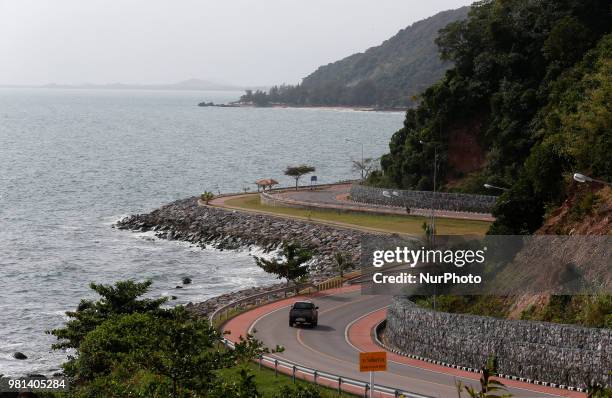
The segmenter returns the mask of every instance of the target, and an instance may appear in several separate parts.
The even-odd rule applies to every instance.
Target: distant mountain
[[[113,89],[148,90],[212,90],[235,91],[243,90],[244,87],[230,85],[193,78],[175,83],[165,84],[126,84],[122,83],[100,84],[92,84],[88,83],[72,85],[54,83],[40,86],[28,85],[4,85],[0,87],[14,87],[31,88],[35,87],[44,88],[82,89]]]
[[[278,102],[293,105],[331,106],[336,105],[386,107],[406,107],[412,104],[411,97],[438,81],[452,64],[441,60],[435,40],[439,30],[452,22],[465,19],[470,7],[463,7],[458,9],[441,12],[431,17],[412,24],[378,46],[370,48],[364,52],[351,55],[338,61],[319,67],[316,71],[304,78],[301,84],[296,86],[285,85],[273,87],[263,96],[259,93],[252,93],[251,99],[246,95],[244,101],[250,101],[260,105]]]
[[[390,99],[400,99],[417,94],[438,80],[452,64],[441,61],[437,46],[434,42],[438,35],[439,30],[452,22],[466,18],[470,7],[463,7],[458,9],[441,12],[429,18],[419,21],[408,27],[399,31],[396,35],[385,41],[380,45],[321,67],[304,79],[302,83],[305,87],[323,87],[327,85],[339,83],[347,87],[356,87],[370,81],[378,89],[389,94]]]

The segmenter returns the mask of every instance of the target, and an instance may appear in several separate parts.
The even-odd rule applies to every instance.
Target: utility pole
[[[437,198],[436,194],[437,190],[437,174],[438,160],[437,143],[429,143],[434,146],[433,173],[433,194],[431,206],[431,240],[432,248],[435,248],[436,223],[435,216],[435,210],[437,206]],[[434,283],[433,306],[434,311],[436,311],[436,299],[437,291],[436,286]],[[429,144],[421,140],[419,142],[423,145]]]
[[[433,190],[432,213],[432,227],[433,231],[432,236],[432,241],[435,246],[436,223],[435,222],[435,210],[437,203],[436,191],[437,173],[437,160],[438,156],[437,151],[437,145],[434,144],[434,160],[433,183]]]

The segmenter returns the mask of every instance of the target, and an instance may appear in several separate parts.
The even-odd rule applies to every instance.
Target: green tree
[[[527,179],[522,178],[513,185],[511,189],[503,193],[498,199],[493,209],[492,213],[496,218],[488,232],[490,234],[503,235],[525,235],[530,234],[534,231],[541,225],[544,215],[544,207],[540,197],[535,194],[531,183]]]
[[[287,279],[287,288],[290,282],[294,282],[301,277],[308,274],[308,267],[304,264],[313,258],[313,252],[296,243],[293,242],[284,244],[281,251],[282,255],[282,259],[276,259],[268,260],[261,257],[255,257],[256,264],[265,271],[276,275],[278,279],[285,278]]]
[[[177,397],[177,392],[185,388],[194,391],[207,391],[212,382],[216,377],[213,371],[234,364],[230,361],[231,356],[216,350],[212,350],[216,343],[220,341],[220,336],[216,329],[204,318],[198,318],[186,311],[183,306],[179,306],[172,310],[173,318],[157,320],[160,326],[157,333],[157,348],[143,358],[156,374],[165,376],[171,380],[173,396]]]
[[[543,48],[544,55],[548,60],[557,62],[562,65],[571,65],[580,59],[586,50],[592,46],[593,42],[593,35],[588,28],[575,17],[571,16],[565,16],[554,26],[544,43]]]
[[[173,397],[182,396],[184,390],[199,391],[207,391],[215,379],[215,370],[235,364],[231,354],[213,350],[221,335],[203,318],[194,317],[180,306],[170,310],[163,318],[149,313],[136,313],[114,317],[104,322],[86,336],[79,349],[79,356],[65,367],[67,373],[78,383],[89,383],[101,376],[110,376],[119,369],[128,372],[146,371],[166,380]]]
[[[200,396],[223,397],[222,391],[234,391],[236,397],[259,397],[252,375],[245,364],[267,350],[253,335],[236,344],[237,350],[218,350],[218,344],[221,340],[221,334],[204,318],[200,318],[186,311],[184,307],[178,306],[162,315],[151,313],[136,313],[113,316],[99,325],[85,337],[79,348],[79,354],[64,365],[64,372],[72,381],[71,397],[122,396],[144,397],[157,396],[186,397]],[[237,383],[225,381],[219,378],[218,369],[241,366],[241,378]]]
[[[165,312],[159,307],[166,302],[168,298],[150,299],[138,299],[148,292],[152,282],[148,281],[139,283],[131,280],[117,282],[113,285],[109,285],[90,283],[90,288],[100,295],[101,299],[94,301],[85,299],[81,301],[76,311],[69,311],[65,314],[70,318],[65,327],[52,330],[48,332],[56,337],[60,341],[52,346],[55,349],[73,348],[78,350],[81,343],[87,334],[92,331],[106,320],[114,316],[135,313],[161,313]]]
[[[205,192],[201,194],[200,198],[204,203],[208,205],[209,203],[215,196],[212,192],[208,191],[205,191]]]
[[[283,386],[280,390],[273,398],[323,398],[320,390],[317,386],[311,385],[297,385],[292,387],[288,386]]]
[[[471,398],[507,398],[512,397],[512,394],[508,393],[503,383],[492,378],[492,372],[488,367],[482,368],[482,375],[480,379],[480,392],[470,386],[466,386],[460,381],[456,384],[459,397],[461,397],[462,391],[465,390]]]
[[[295,179],[295,187],[297,191],[299,180],[302,176],[313,172],[316,170],[315,167],[307,165],[301,165],[297,166],[288,166],[284,172],[284,174]]]
[[[269,348],[263,345],[263,343],[255,338],[253,334],[248,333],[246,339],[242,336],[239,337],[239,342],[236,343],[232,351],[232,355],[235,359],[237,363],[244,365],[248,364],[249,361],[260,356],[270,352]],[[273,352],[282,352],[283,350],[279,345]]]
[[[258,398],[262,396],[258,390],[254,379],[255,377],[253,373],[246,367],[242,367],[239,372],[239,381],[231,380],[222,380],[218,382],[206,396],[210,398],[225,398],[229,397],[234,398]]]
[[[339,273],[339,275],[342,279],[345,271],[354,267],[354,265],[351,260],[348,254],[343,252],[335,252],[333,257],[334,261],[334,267]]]
[[[362,179],[367,179],[370,175],[372,171],[376,168],[375,160],[372,158],[365,158],[362,160],[352,160],[352,170],[360,173]]]
[[[612,388],[603,386],[598,384],[594,385],[592,385],[588,387],[588,393],[587,398],[611,398],[612,396]],[[609,375],[612,375],[612,372],[609,372]]]

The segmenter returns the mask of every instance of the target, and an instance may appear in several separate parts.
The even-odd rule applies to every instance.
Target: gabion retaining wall
[[[499,373],[570,386],[585,388],[595,382],[607,385],[611,384],[609,373],[612,368],[612,330],[530,321],[507,320],[481,316],[436,312],[419,307],[404,297],[395,297],[388,311],[385,333],[388,343],[403,352],[462,366],[477,368],[484,366],[491,355],[497,357]]]
[[[351,188],[350,194],[353,201],[372,204],[426,209],[433,208],[443,210],[484,213],[490,213],[498,197],[485,195],[476,195],[452,193],[446,193],[426,191],[398,190],[379,188],[355,184]],[[389,198],[383,195],[383,191],[391,192],[396,191],[399,193],[399,198],[393,195]]]

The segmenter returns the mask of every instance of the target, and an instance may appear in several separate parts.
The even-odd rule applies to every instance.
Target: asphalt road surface
[[[391,296],[363,296],[358,290],[314,299],[315,304],[319,306],[319,319],[317,328],[301,327],[289,327],[288,322],[289,307],[284,307],[259,317],[251,326],[251,330],[256,328],[256,337],[263,341],[268,347],[274,347],[278,344],[285,347],[285,351],[275,356],[301,364],[305,366],[366,381],[369,374],[358,372],[358,351],[348,340],[347,334],[348,328],[353,322],[364,315],[389,305]],[[388,371],[375,373],[374,384],[403,389],[408,391],[435,397],[457,397],[456,381],[461,380],[464,384],[479,387],[476,380],[458,377],[452,374],[452,369],[447,373],[423,369],[411,365],[388,361]],[[554,395],[517,388],[508,389],[516,397],[548,397],[568,395],[567,391],[559,390],[559,395]]]

